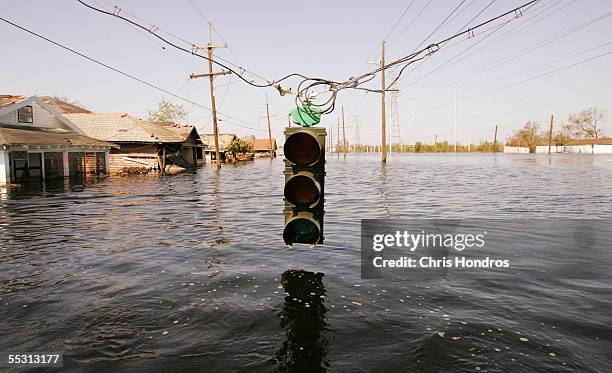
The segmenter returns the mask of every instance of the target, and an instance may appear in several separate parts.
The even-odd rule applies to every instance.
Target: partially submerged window
[[[33,123],[33,107],[28,105],[18,109],[17,113],[18,117],[18,122],[21,123]]]
[[[47,179],[60,178],[64,177],[63,152],[44,152],[44,160],[45,178]]]
[[[103,152],[96,152],[96,174],[106,174],[106,154]]]
[[[85,153],[81,152],[68,152],[69,170],[69,177],[76,178],[81,178],[85,176]]]
[[[20,183],[28,179],[29,174],[28,169],[28,153],[25,151],[14,151],[9,154],[11,166],[11,176],[12,182]]]

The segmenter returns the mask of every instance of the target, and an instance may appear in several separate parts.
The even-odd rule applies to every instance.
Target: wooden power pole
[[[385,76],[385,41],[382,41],[381,46],[381,98],[381,117],[382,121],[381,125],[382,133],[382,162],[386,163],[387,158],[386,145],[386,114],[385,91],[386,87]]]
[[[496,149],[497,139],[498,126],[496,124],[495,129],[494,139],[493,146],[493,153],[496,153]]]
[[[269,145],[270,159],[274,158],[273,148],[273,144],[271,134],[271,129],[270,114],[269,110],[268,97],[266,92],[266,112],[268,128],[269,138]]]
[[[550,125],[549,129],[548,140],[548,154],[551,154],[552,138],[553,129],[553,125],[554,115],[551,115]]]
[[[206,74],[190,74],[191,79],[203,77],[209,77],[210,87],[211,104],[213,124],[213,132],[215,147],[216,168],[221,168],[219,146],[218,129],[217,120],[216,105],[214,91],[214,76],[225,75],[232,73],[230,71],[224,70],[217,72],[213,72],[213,67],[212,63],[213,57],[213,48],[226,48],[228,44],[214,45],[212,39],[212,23],[209,21],[209,43],[204,47],[195,46],[194,49],[206,48],[208,53],[208,68],[209,72]]]
[[[343,149],[344,157],[346,157],[347,148],[345,132],[345,124],[344,109],[342,105],[342,127],[343,145]]]
[[[338,160],[339,158],[339,148],[338,150],[340,143],[340,118],[338,118],[337,131],[337,149],[336,149]]]

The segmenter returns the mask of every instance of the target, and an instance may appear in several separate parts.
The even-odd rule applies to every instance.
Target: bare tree
[[[603,135],[603,131],[600,126],[605,117],[603,113],[596,107],[583,110],[578,114],[571,114],[568,121],[563,127],[569,130],[574,137],[587,138],[593,138],[597,139]]]
[[[149,115],[148,120],[156,122],[167,122],[176,123],[181,120],[186,118],[186,113],[184,109],[181,105],[172,103],[164,99],[162,99],[158,104],[157,110],[153,111],[149,111]]]

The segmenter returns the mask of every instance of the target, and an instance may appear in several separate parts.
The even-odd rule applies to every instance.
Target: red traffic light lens
[[[287,201],[294,205],[301,206],[311,206],[319,200],[320,194],[319,189],[314,180],[310,177],[302,175],[298,175],[291,178],[285,185],[284,194]]]
[[[299,166],[310,166],[316,163],[320,159],[321,153],[321,149],[319,143],[316,138],[309,134],[304,132],[297,132],[287,138],[284,145],[284,153],[287,160]]]
[[[286,225],[283,234],[283,238],[286,244],[290,245],[296,243],[311,244],[315,244],[319,241],[320,231],[316,224],[311,220],[303,218],[299,218],[294,220],[293,220]]]

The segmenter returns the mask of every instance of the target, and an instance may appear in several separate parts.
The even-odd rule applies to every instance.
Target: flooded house
[[[612,138],[596,138],[574,139],[566,143],[564,147],[564,151],[568,153],[599,154],[612,154]]]
[[[254,139],[254,152],[257,157],[270,157],[270,141],[269,137],[264,139]],[[272,139],[272,157],[276,157],[277,148],[276,139]]]
[[[117,145],[87,136],[81,129],[38,96],[29,97],[9,95],[0,95],[0,183],[18,183],[48,179],[56,179],[68,177],[77,178],[107,174],[109,170],[109,152]]]
[[[207,145],[206,153],[206,160],[211,161],[215,160],[216,152],[214,138],[214,134],[201,134],[200,138],[203,144]],[[219,134],[218,136],[220,156],[222,162],[224,162],[226,158],[225,155],[226,150],[233,141],[237,138],[236,134]]]
[[[66,112],[62,114],[90,137],[118,144],[119,148],[111,150],[109,156],[109,166],[112,173],[134,167],[165,171],[196,168],[204,162],[203,153],[206,146],[201,142],[200,137],[195,127],[190,125],[183,125],[142,120],[125,113]]]

